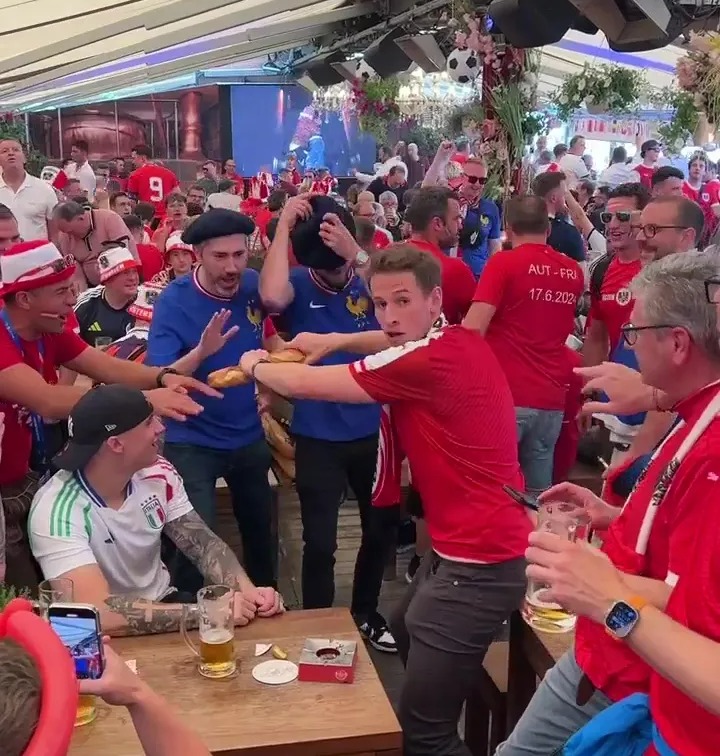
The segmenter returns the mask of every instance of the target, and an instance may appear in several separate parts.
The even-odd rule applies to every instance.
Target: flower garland
[[[400,82],[395,76],[387,79],[374,78],[362,79],[356,79],[353,84],[352,100],[361,130],[373,136],[379,144],[387,143],[389,126],[400,118],[400,109],[397,103],[400,87]]]
[[[691,32],[688,53],[677,61],[676,68],[678,83],[681,89],[693,96],[693,100],[696,107],[704,112],[711,123],[717,125],[720,121],[720,34],[716,32],[704,32],[698,34]]]
[[[611,113],[632,111],[639,107],[641,94],[647,89],[647,83],[642,72],[617,65],[594,65],[586,64],[581,71],[566,78],[563,83],[551,96],[551,100],[554,104],[561,120],[568,120],[573,113],[584,105],[589,109]]]
[[[671,87],[665,87],[653,101],[656,107],[672,111],[672,117],[658,126],[657,132],[664,146],[664,150],[670,154],[679,154],[682,149],[693,135],[698,125],[700,114],[695,104],[695,98],[693,93]]]

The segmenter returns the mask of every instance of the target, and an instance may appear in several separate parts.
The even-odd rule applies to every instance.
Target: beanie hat
[[[0,298],[21,291],[28,291],[62,282],[71,278],[76,271],[75,259],[71,256],[64,257],[53,243],[47,240],[35,240],[15,244],[2,254],[1,264],[2,286],[0,290]]]
[[[130,250],[125,247],[117,246],[103,251],[98,257],[99,274],[100,282],[104,283],[122,272],[140,267],[141,263],[135,259]]]

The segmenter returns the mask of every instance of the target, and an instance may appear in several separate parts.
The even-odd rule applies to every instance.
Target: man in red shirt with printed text
[[[528,575],[552,585],[549,598],[579,613],[574,646],[545,677],[508,741],[497,751],[498,756],[525,756],[530,753],[551,753],[598,713],[633,694],[649,694],[650,713],[657,731],[645,755],[709,756],[720,752],[720,719],[692,700],[685,683],[674,671],[661,676],[635,653],[634,634],[642,636],[645,620],[662,613],[702,636],[720,643],[719,535],[720,482],[720,357],[715,310],[706,303],[705,281],[716,276],[720,261],[716,252],[689,255],[672,255],[646,266],[632,284],[635,300],[631,323],[624,327],[623,336],[636,352],[642,381],[653,389],[656,406],[662,391],[662,403],[679,413],[680,421],[656,450],[621,511],[611,507],[587,490],[566,482],[548,491],[543,498],[571,501],[588,514],[594,527],[608,528],[600,557],[586,544],[562,545],[545,534],[532,534]],[[608,575],[608,558],[621,578],[591,605],[595,575]],[[603,749],[572,751],[577,755],[626,752],[605,741]],[[677,638],[667,637],[662,656],[672,656]],[[622,728],[623,747],[636,735],[628,728]],[[581,580],[583,599],[577,602],[577,583]]]
[[[497,630],[520,602],[524,588],[522,552],[532,525],[526,512],[503,491],[502,484],[521,485],[512,397],[504,375],[485,339],[462,326],[448,326],[442,316],[441,268],[435,258],[407,243],[379,251],[371,259],[367,277],[380,325],[392,347],[350,365],[314,367],[306,365],[271,365],[264,351],[247,352],[241,359],[240,367],[259,382],[284,396],[357,403],[381,402],[388,405],[397,451],[408,458],[414,484],[422,497],[433,549],[426,557],[391,625],[406,671],[399,714],[404,734],[404,753],[410,756],[468,753],[458,735],[457,724],[464,702],[474,687],[479,666]],[[325,334],[329,348],[363,352],[370,334]]]
[[[58,384],[58,371],[61,366],[101,383],[124,383],[144,390],[157,413],[178,419],[201,412],[201,407],[182,390],[193,389],[219,397],[218,393],[196,380],[180,375],[175,371],[161,370],[119,360],[85,344],[70,326],[73,306],[76,300],[72,279],[75,272],[75,259],[62,256],[55,245],[46,240],[19,243],[3,254],[0,296],[4,303],[0,316],[0,408],[6,419],[0,459],[0,491],[8,538],[0,518],[0,572],[5,564],[5,547],[7,541],[7,583],[20,587],[36,587],[38,576],[27,545],[26,524],[27,511],[40,479],[48,470],[48,448],[43,421],[66,419],[76,402],[89,390],[91,383],[70,386]]]
[[[517,424],[520,462],[528,491],[537,494],[550,487],[552,481],[554,449],[561,430],[570,376],[565,343],[573,328],[577,304],[584,290],[584,275],[578,263],[547,245],[550,226],[544,198],[530,195],[511,199],[505,206],[506,235],[513,246],[512,250],[498,252],[490,258],[479,279],[473,303],[462,325],[483,334],[495,354],[507,378],[513,395]]]
[[[152,153],[148,145],[138,145],[133,148],[131,156],[136,168],[128,177],[127,190],[136,200],[152,204],[155,209],[155,218],[164,219],[167,197],[180,186],[176,175],[169,169],[151,162]]]

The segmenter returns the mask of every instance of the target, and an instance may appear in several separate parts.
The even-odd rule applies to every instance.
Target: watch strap
[[[178,371],[170,367],[164,367],[157,375],[156,380],[156,384],[158,388],[165,388],[162,381],[165,376],[169,374],[176,375],[181,375]]]

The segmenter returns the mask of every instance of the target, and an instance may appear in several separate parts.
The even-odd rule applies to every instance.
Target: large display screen
[[[357,120],[349,107],[338,113],[323,113],[316,111],[312,103],[312,95],[299,85],[239,85],[231,87],[232,146],[238,172],[245,176],[253,175],[262,169],[274,173],[285,164],[288,154],[295,153],[301,170],[327,167],[333,176],[348,176],[353,168],[371,173],[376,157],[375,139],[358,130]]]

